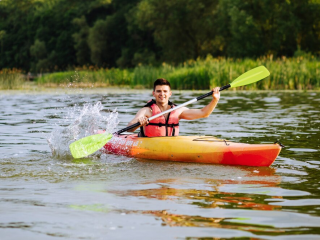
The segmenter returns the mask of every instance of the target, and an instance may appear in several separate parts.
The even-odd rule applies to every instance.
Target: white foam
[[[58,157],[72,157],[69,149],[69,145],[73,142],[87,136],[99,133],[101,130],[105,130],[110,133],[113,133],[119,122],[118,115],[116,109],[106,114],[102,114],[103,107],[100,101],[95,104],[85,104],[82,108],[77,106],[74,107],[69,110],[66,117],[61,121],[56,126],[51,133],[47,139],[48,142],[53,155],[53,156]]]

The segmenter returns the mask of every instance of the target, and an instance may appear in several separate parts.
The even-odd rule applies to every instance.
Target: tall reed
[[[301,57],[289,58],[284,57],[275,59],[271,56],[258,58],[257,60],[249,59],[214,58],[209,56],[204,59],[190,60],[176,66],[164,63],[160,66],[139,65],[133,69],[120,69],[114,68],[110,69],[84,68],[74,71],[54,73],[44,76],[38,80],[38,84],[53,85],[73,84],[74,86],[81,85],[91,85],[95,87],[122,86],[127,86],[133,88],[151,88],[155,79],[160,78],[165,78],[169,80],[173,89],[189,89],[193,90],[202,89],[208,89],[214,86],[222,86],[231,82],[243,73],[258,66],[265,65],[271,74],[268,78],[253,84],[236,89],[263,90],[295,90],[320,89],[320,77],[319,72],[320,62],[315,58],[305,58]]]
[[[93,68],[82,69],[78,69],[74,71],[60,72],[53,73],[42,76],[36,81],[40,85],[44,85],[48,87],[53,86],[53,87],[60,86],[81,87],[85,86],[96,87],[121,86],[131,85],[132,75],[132,70],[123,69],[125,70],[111,68],[113,69],[102,69],[104,68],[99,69],[91,67]]]
[[[0,71],[0,89],[6,90],[9,89],[18,89],[23,87],[24,81],[22,73],[22,71],[17,69],[3,69],[1,70]]]

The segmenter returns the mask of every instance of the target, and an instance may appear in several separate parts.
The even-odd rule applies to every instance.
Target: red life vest
[[[144,137],[148,137],[169,136],[178,136],[179,134],[179,116],[177,111],[173,111],[168,114],[167,120],[163,115],[157,118],[150,121],[148,125],[146,125],[143,129],[141,126],[140,130],[141,129],[140,135]],[[143,107],[150,107],[152,110],[152,116],[153,116],[158,114],[162,112],[156,104],[155,100],[151,100]],[[169,105],[170,105],[172,109],[175,105],[171,102],[169,100]]]

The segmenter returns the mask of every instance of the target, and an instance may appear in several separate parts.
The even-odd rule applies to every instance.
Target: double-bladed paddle
[[[112,134],[108,133],[104,133],[88,136],[71,143],[69,147],[72,155],[75,158],[80,158],[85,157],[97,151],[103,147],[114,135],[118,135],[131,129],[140,126],[139,122],[134,124],[120,130]],[[270,75],[269,71],[263,66],[258,67],[253,69],[246,72],[240,76],[231,83],[227,85],[220,88],[220,91],[224,90],[228,88],[232,88],[247,85],[261,80]],[[148,121],[150,121],[156,118],[165,114],[173,111],[190,104],[207,97],[212,95],[214,91],[212,91],[193,99],[187,102],[165,111],[158,114],[149,118]]]

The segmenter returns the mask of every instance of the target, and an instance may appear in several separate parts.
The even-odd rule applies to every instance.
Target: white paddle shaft
[[[174,107],[174,108],[169,109],[160,113],[149,118],[148,121],[150,121],[157,118],[162,115],[169,113],[178,109],[186,106],[197,101],[197,98],[193,98],[195,99],[189,100],[189,101]]]

